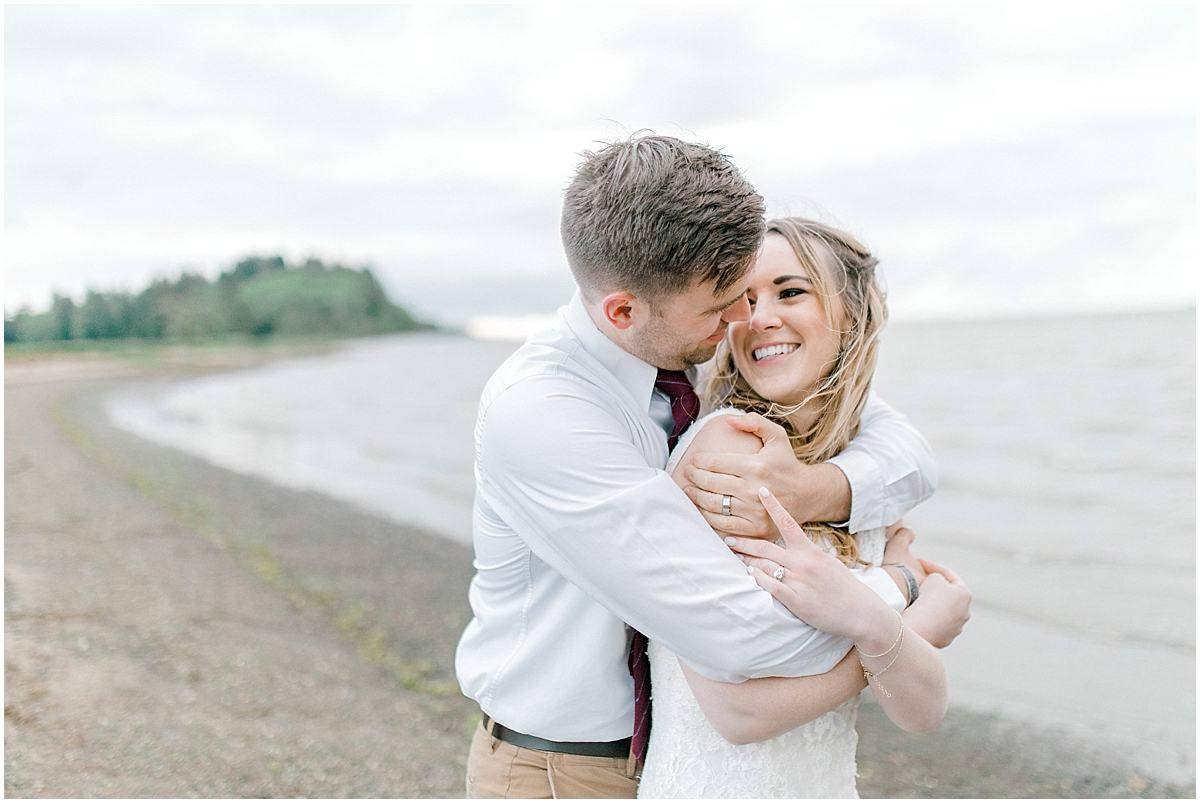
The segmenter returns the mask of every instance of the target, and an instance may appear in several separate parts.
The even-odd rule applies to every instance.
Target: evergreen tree
[[[5,321],[5,342],[30,342],[54,340],[135,338],[188,340],[233,334],[321,336],[354,336],[433,328],[414,319],[407,310],[390,302],[382,286],[368,268],[355,269],[310,258],[298,266],[288,266],[280,255],[245,257],[211,283],[202,275],[185,272],[175,280],[157,279],[135,296],[89,290],[79,307],[68,297],[56,294],[50,310],[34,316],[24,309]]]

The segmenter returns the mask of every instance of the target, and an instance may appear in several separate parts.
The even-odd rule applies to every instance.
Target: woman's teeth
[[[767,358],[776,356],[794,351],[798,348],[798,344],[776,344],[754,350],[753,356],[756,361],[760,361]]]

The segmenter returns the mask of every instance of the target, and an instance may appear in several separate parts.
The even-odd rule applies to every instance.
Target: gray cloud
[[[570,10],[499,6],[11,6],[6,9],[6,223],[9,245],[5,303],[92,284],[128,282],[187,263],[214,270],[248,250],[276,249],[373,262],[395,293],[422,286],[433,298],[453,298],[444,277],[470,277],[472,288],[441,308],[525,312],[569,288],[556,234],[560,194],[576,152],[598,138],[645,125],[711,142],[731,152],[775,205],[822,209],[893,246],[893,287],[917,286],[932,276],[966,284],[1032,264],[1048,276],[1067,253],[1052,241],[1030,260],[1021,242],[1036,239],[1040,218],[1081,219],[1072,247],[1130,264],[1140,258],[1147,229],[1178,242],[1178,211],[1194,207],[1194,126],[1190,101],[1131,110],[1116,104],[979,131],[913,133],[870,100],[881,86],[933,104],[989,101],[983,90],[1020,111],[1020,83],[979,84],[980,76],[1038,74],[1064,87],[1097,86],[1123,73],[1167,76],[1194,63],[1193,9],[1146,6],[1042,27],[942,8],[653,6]],[[806,129],[822,129],[832,143],[862,142],[862,156],[799,150]],[[1142,209],[1122,227],[1114,208]]]

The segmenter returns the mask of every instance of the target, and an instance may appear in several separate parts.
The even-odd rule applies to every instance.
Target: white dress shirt
[[[612,741],[631,735],[634,693],[627,665],[628,623],[682,657],[699,672],[716,680],[737,681],[759,676],[799,676],[827,672],[848,652],[851,641],[818,631],[797,619],[756,584],[662,468],[668,458],[666,423],[654,387],[658,370],[620,348],[596,329],[577,293],[550,328],[534,335],[496,371],[483,392],[476,429],[476,491],[473,528],[476,573],[468,594],[474,615],[459,643],[455,666],[462,691],[494,719],[515,730],[556,741]],[[876,442],[923,442],[902,417],[884,409],[863,424],[863,432],[847,450],[863,451],[863,436],[870,432],[868,452],[844,463],[855,497],[861,492],[852,473],[865,471],[870,492],[885,497],[887,509],[905,512],[923,498],[913,492],[933,488],[932,459],[927,446],[905,456],[901,447],[874,451]],[[859,571],[861,579],[897,608],[903,608],[903,596],[882,568]],[[858,520],[885,514],[856,510]]]

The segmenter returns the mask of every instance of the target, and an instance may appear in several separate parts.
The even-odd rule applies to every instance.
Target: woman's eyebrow
[[[811,280],[807,276],[801,275],[783,275],[774,279],[773,284],[780,285],[793,280],[803,281],[807,283],[811,284]]]

